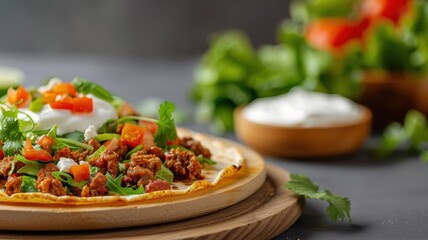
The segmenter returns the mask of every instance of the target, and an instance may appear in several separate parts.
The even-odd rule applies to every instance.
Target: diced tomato
[[[53,143],[54,145],[54,140],[53,138],[46,135],[42,135],[37,141],[37,145],[38,143],[42,148],[50,153],[52,149]]]
[[[75,96],[77,95],[77,92],[73,84],[69,83],[61,83],[54,85],[52,89],[52,92],[59,94],[67,94],[74,97]]]
[[[166,144],[169,146],[172,145],[179,145],[180,141],[181,140],[177,137],[173,140],[168,140]]]
[[[43,94],[43,99],[45,103],[47,103],[54,102],[56,98],[59,94],[51,92],[47,92]]]
[[[74,112],[81,113],[89,113],[93,111],[93,100],[92,98],[84,97],[77,97],[75,98],[74,99]]]
[[[20,107],[24,105],[31,97],[29,93],[27,91],[23,86],[19,86],[17,90],[13,89],[12,87],[8,89],[7,96],[8,102],[11,104],[17,104],[17,107]]]
[[[70,167],[70,172],[73,176],[73,177],[76,182],[80,182],[84,180],[88,180],[90,177],[90,171],[89,164],[81,164],[79,165],[75,165]]]
[[[37,150],[33,148],[31,141],[29,138],[27,138],[24,144],[24,149],[23,147],[22,153],[25,158],[29,160],[36,160],[40,161],[45,162],[53,160],[53,158],[50,153],[43,149],[37,149]]]
[[[369,21],[366,19],[356,22],[343,18],[328,18],[324,19],[320,19],[312,22],[307,26],[306,33],[306,38],[309,44],[315,48],[333,52],[340,52],[343,46],[344,46],[352,40],[361,39],[365,31],[369,26]]]
[[[362,6],[361,13],[363,17],[367,17],[373,20],[382,19],[388,19],[395,23],[399,22],[401,17],[410,9],[412,4],[412,0],[363,0]]]
[[[143,142],[143,140],[146,130],[146,128],[138,126],[134,124],[129,123],[125,123],[121,133],[121,138],[125,143],[131,147],[135,147]]]
[[[66,94],[60,94],[62,95],[57,95],[54,101],[52,101],[48,102],[51,108],[54,109],[65,109],[73,111],[74,109],[74,99],[68,95]]]
[[[158,127],[158,125],[156,123],[148,121],[140,121],[140,124],[145,125],[146,129],[152,133],[152,135],[155,135],[157,131]]]

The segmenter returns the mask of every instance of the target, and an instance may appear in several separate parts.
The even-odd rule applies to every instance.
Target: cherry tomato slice
[[[146,128],[141,127],[134,124],[129,123],[125,123],[121,133],[121,138],[125,143],[131,147],[135,147],[142,143],[143,141],[146,130]]]

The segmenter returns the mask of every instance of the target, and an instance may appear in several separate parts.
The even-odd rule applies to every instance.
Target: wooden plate
[[[215,187],[199,190],[182,196],[171,196],[143,201],[131,204],[123,202],[115,204],[108,204],[93,206],[40,205],[16,204],[0,204],[0,230],[37,230],[54,231],[77,230],[86,230],[129,227],[163,223],[204,215],[232,205],[245,199],[255,192],[264,183],[266,176],[266,170],[264,161],[261,156],[248,148],[233,142],[225,140],[221,140],[231,146],[237,147],[244,157],[245,164],[238,174],[225,178]],[[216,137],[208,137],[213,139],[220,140]]]
[[[156,240],[171,239],[186,239],[191,238],[207,240],[212,239],[271,239],[284,231],[292,225],[300,217],[303,207],[303,199],[297,197],[289,191],[284,189],[283,184],[289,180],[288,172],[280,168],[267,164],[268,176],[266,180],[260,188],[252,195],[248,198],[234,205],[219,211],[206,215],[190,219],[174,222],[150,226],[119,229],[88,231],[50,232],[26,232],[2,231],[0,234],[1,239],[73,239],[152,239]]]

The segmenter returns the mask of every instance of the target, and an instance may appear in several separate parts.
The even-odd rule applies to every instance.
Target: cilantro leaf
[[[11,139],[9,140],[4,142],[3,147],[3,151],[5,156],[12,156],[18,153],[20,153],[23,146],[23,140],[19,139],[15,140]],[[6,139],[1,137],[0,137],[2,139]]]
[[[17,118],[17,110],[13,108],[9,110],[2,108],[2,112],[3,114],[0,120],[0,137],[3,141],[3,151],[6,156],[12,156],[21,151],[23,144],[23,135],[20,130],[20,124]]]
[[[386,128],[384,132],[379,146],[375,150],[375,155],[379,158],[384,158],[393,153],[398,147],[402,146],[406,146],[410,152],[420,152],[424,149],[421,148],[428,143],[428,125],[426,117],[422,113],[412,110],[406,114],[406,116],[403,125],[395,122],[391,124]],[[421,154],[421,158],[425,161],[428,157],[427,153],[423,152]]]
[[[375,149],[375,154],[377,158],[384,158],[389,155],[397,149],[403,142],[407,140],[407,136],[406,132],[402,129],[402,126],[398,123],[392,123],[386,128],[382,137],[380,145]]]
[[[165,148],[168,140],[174,140],[177,136],[176,128],[172,114],[175,109],[175,106],[172,102],[166,101],[159,106],[158,114],[159,112],[159,120],[157,121],[158,127],[157,131],[154,137],[154,140],[157,145],[162,148]]]
[[[122,175],[120,175],[115,179],[112,177],[110,173],[106,173],[107,181],[106,186],[109,191],[112,192],[116,193],[122,196],[126,195],[143,194],[145,193],[145,190],[143,186],[138,187],[140,188],[135,189],[128,187],[122,187],[121,185]]]
[[[173,182],[174,174],[167,168],[162,164],[160,170],[156,172],[156,178],[164,180],[170,183],[172,183]]]
[[[351,223],[352,221],[350,214],[350,208],[351,204],[349,198],[334,194],[327,190],[319,190],[319,186],[312,182],[309,178],[302,174],[290,174],[290,181],[284,186],[288,189],[299,195],[303,196],[307,198],[317,199],[327,201],[329,204],[326,210],[329,217],[332,221],[337,221],[339,218],[342,222],[347,217]]]
[[[52,176],[53,176],[62,182],[63,182],[69,185],[75,187],[79,187],[77,188],[81,189],[89,182],[87,181],[83,181],[77,182],[68,174],[64,172],[56,171],[54,172],[52,172]]]
[[[21,155],[15,155],[14,160],[13,159],[11,170],[9,171],[9,175],[12,174],[15,168],[16,161],[17,162],[23,162],[25,165],[17,171],[17,173],[24,174],[26,174],[36,176],[39,171],[46,166],[44,164],[37,161],[32,161],[28,160],[24,157]]]

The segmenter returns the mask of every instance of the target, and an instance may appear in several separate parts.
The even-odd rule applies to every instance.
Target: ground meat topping
[[[63,148],[58,150],[53,157],[54,162],[55,161],[59,161],[61,157],[68,158],[75,160],[72,155],[71,152],[70,148],[69,147],[65,147]]]
[[[22,180],[22,176],[21,176],[17,174],[13,174],[9,176],[5,184],[5,193],[9,195],[9,196],[15,193],[19,193],[22,192],[21,188]]]
[[[5,157],[1,160],[0,161],[0,176],[4,177],[2,178],[7,178],[9,173],[12,168],[13,160],[14,160],[14,156],[7,156],[9,157]],[[21,162],[15,162],[15,165],[14,172],[18,171],[18,170],[24,166],[25,166],[25,163]]]
[[[175,179],[189,180],[198,179],[202,179],[201,172],[202,167],[198,160],[196,156],[186,151],[177,148],[175,149],[171,149],[169,153],[166,155],[166,159],[164,163],[165,167],[171,170],[174,174]]]
[[[192,151],[197,156],[201,155],[206,158],[211,158],[211,153],[208,149],[203,147],[199,141],[197,141],[190,137],[184,137],[180,139],[180,145]]]
[[[52,176],[52,172],[57,171],[59,171],[58,167],[54,164],[50,163],[45,166],[46,167],[41,169],[37,175],[37,180],[35,184],[36,189],[40,192],[45,193],[49,193],[57,196],[61,196],[66,195],[67,192],[65,188],[62,184],[61,181]]]
[[[108,188],[107,190],[106,185],[107,179],[105,175],[99,172],[98,172],[94,178],[92,179],[90,183],[84,186],[81,192],[81,196],[84,197],[105,196],[108,192]]]
[[[101,154],[98,158],[94,158],[90,160],[90,164],[99,168],[99,172],[103,173],[104,175],[107,171],[108,172],[115,178],[119,171],[119,161],[118,163],[119,158],[119,154],[115,151],[108,151],[101,153]]]
[[[122,184],[126,185],[127,186],[135,185],[135,183],[138,187],[142,185],[144,186],[148,184],[152,181],[155,180],[155,176],[153,172],[146,168],[144,168],[140,166],[135,166],[133,167],[129,167],[127,170],[126,174],[127,175],[122,178]]]
[[[164,161],[165,159],[165,155],[163,151],[160,147],[154,146],[152,147],[150,147],[147,151],[147,153],[152,154],[158,157],[159,159],[160,157],[160,160]]]
[[[141,150],[131,155],[131,160],[130,165],[131,167],[138,166],[149,169],[154,174],[161,169],[161,167],[162,163],[160,158],[153,154],[147,154],[147,150]]]

